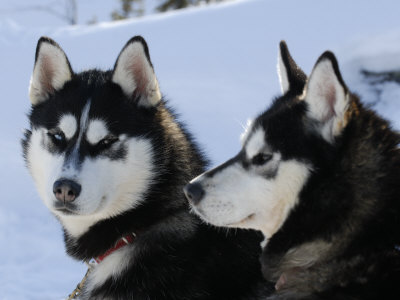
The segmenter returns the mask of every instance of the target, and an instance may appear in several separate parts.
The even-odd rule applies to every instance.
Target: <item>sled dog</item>
[[[177,119],[161,95],[145,40],[139,36],[130,39],[120,53],[112,70],[104,71],[94,69],[75,73],[66,55],[57,43],[46,37],[40,38],[37,45],[34,68],[29,90],[32,107],[29,115],[30,125],[22,142],[26,163],[44,203],[60,222],[64,230],[66,252],[75,259],[83,261],[94,259],[97,263],[91,267],[78,299],[166,300],[171,299],[246,299],[251,296],[253,288],[263,279],[258,260],[260,235],[250,231],[227,232],[207,225],[189,211],[189,206],[182,191],[186,182],[203,171],[206,161],[191,136]]]
[[[237,155],[221,165],[195,178],[184,189],[193,209],[203,220],[218,226],[259,229],[265,237],[261,260],[264,277],[276,290],[266,299],[394,299],[400,296],[400,135],[391,129],[389,123],[361,103],[358,97],[350,92],[343,80],[334,54],[328,51],[321,55],[308,78],[292,59],[285,42],[281,42],[278,60],[278,71],[283,95],[274,100],[270,107],[251,122],[242,136],[242,149]]]

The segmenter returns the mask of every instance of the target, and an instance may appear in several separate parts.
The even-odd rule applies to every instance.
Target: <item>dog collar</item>
[[[135,233],[131,233],[123,237],[116,242],[115,246],[109,249],[103,254],[95,258],[92,259],[98,264],[115,251],[129,244],[133,243],[134,239],[135,239],[136,235]],[[81,293],[85,283],[95,264],[94,262],[86,262],[87,266],[88,264],[88,269],[85,275],[81,281],[77,286],[73,292],[67,297],[67,300],[71,300],[76,299],[80,296]]]
[[[134,233],[131,233],[123,237],[116,242],[115,246],[107,250],[106,252],[99,256],[93,259],[99,264],[102,261],[108,256],[117,250],[129,244],[133,243],[134,240],[136,236]]]

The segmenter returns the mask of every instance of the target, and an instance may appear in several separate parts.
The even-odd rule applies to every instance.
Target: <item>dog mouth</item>
[[[65,215],[78,215],[77,209],[76,209],[75,205],[69,204],[70,203],[65,203],[63,204],[58,204],[54,207],[56,211]]]
[[[249,221],[250,221],[254,218],[256,214],[254,213],[249,214],[247,217],[246,217],[240,220],[240,221],[229,223],[228,223],[224,226],[229,226],[236,227],[240,225],[242,225]]]
[[[60,212],[64,214],[65,215],[76,215],[77,213],[66,208],[62,208],[64,209],[56,209],[58,213],[59,212]]]
[[[190,211],[201,218],[201,219],[207,223],[212,224],[216,226],[231,227],[242,227],[246,222],[250,221],[255,217],[256,213],[252,213],[248,215],[244,218],[238,221],[224,223],[226,222],[216,222],[216,220],[210,220],[210,219],[204,211],[199,207],[197,207],[193,205],[191,205],[191,207]]]

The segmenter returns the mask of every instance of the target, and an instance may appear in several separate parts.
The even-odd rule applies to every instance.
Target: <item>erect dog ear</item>
[[[151,62],[147,45],[144,39],[140,36],[136,36],[129,40],[120,53],[115,65],[112,77],[112,81],[120,86],[125,94],[128,98],[138,100],[138,104],[147,107],[151,107],[157,104],[161,99],[161,95],[157,79],[154,72],[153,67]]]
[[[301,94],[304,88],[307,78],[305,74],[297,65],[290,54],[287,46],[285,41],[281,41],[279,45],[278,64],[278,75],[280,80],[281,90],[283,94],[284,94],[290,90],[296,94],[296,95]]]
[[[316,126],[326,141],[331,142],[339,135],[347,124],[347,114],[349,107],[349,93],[340,73],[336,58],[332,52],[327,51],[321,55],[314,67],[305,88],[305,100],[308,105],[308,115],[312,120],[316,121]]]
[[[65,83],[71,79],[73,74],[70,64],[66,55],[59,45],[51,39],[47,37],[42,37],[38,40],[35,57],[35,63],[33,72],[30,83],[29,94],[32,105],[36,105],[47,100],[51,94],[63,87]]]

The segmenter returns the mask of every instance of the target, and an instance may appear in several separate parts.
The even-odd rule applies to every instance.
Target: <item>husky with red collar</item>
[[[199,176],[184,188],[194,211],[206,221],[218,226],[260,229],[266,238],[261,258],[263,273],[268,282],[275,286],[275,292],[265,299],[396,299],[400,297],[400,135],[391,129],[389,123],[371,110],[364,107],[358,98],[348,90],[342,78],[335,56],[329,51],[321,55],[308,79],[289,54],[286,44],[281,42],[278,68],[283,95],[277,98],[270,107],[251,122],[242,137],[243,147],[239,154],[220,166]]]
[[[92,70],[75,73],[63,50],[53,40],[43,37],[38,42],[33,73],[30,85],[30,97],[32,108],[29,117],[31,128],[26,132],[23,145],[26,162],[42,200],[63,226],[67,253],[76,259],[84,261],[94,259],[98,262],[91,270],[80,294],[80,299],[149,299],[153,300],[186,299],[194,300],[219,299],[247,299],[251,297],[255,287],[262,279],[259,263],[259,235],[249,231],[226,232],[207,226],[189,211],[182,189],[186,182],[204,170],[205,160],[189,134],[177,120],[161,95],[146,43],[143,38],[137,36],[131,39],[122,50],[113,69],[108,71]]]

